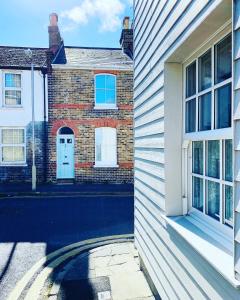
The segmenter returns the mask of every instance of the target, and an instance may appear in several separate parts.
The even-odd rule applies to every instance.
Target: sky
[[[0,0],[0,45],[15,46],[48,47],[48,34],[49,14],[53,12],[57,13],[59,17],[59,28],[65,45],[70,46],[114,47],[119,47],[119,40],[121,32],[123,16],[130,16],[132,20],[133,10],[132,0]]]

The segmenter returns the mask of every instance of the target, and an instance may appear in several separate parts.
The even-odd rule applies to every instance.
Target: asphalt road
[[[4,198],[0,199],[0,300],[5,300],[17,282],[31,267],[34,263],[47,254],[57,249],[72,243],[91,238],[113,235],[133,233],[133,197],[116,195],[100,196],[89,195],[85,196],[65,196],[59,197],[34,197]]]

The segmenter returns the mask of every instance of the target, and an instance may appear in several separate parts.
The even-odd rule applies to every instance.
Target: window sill
[[[9,110],[16,109],[22,109],[25,108],[21,105],[18,105],[14,106],[16,105],[8,106],[4,105],[0,108],[5,109],[11,109]]]
[[[184,239],[219,273],[233,286],[238,289],[240,288],[240,281],[235,279],[234,274],[233,247],[232,243],[230,241],[228,235],[225,240],[221,234],[217,239],[213,237],[213,230],[215,233],[214,237],[217,235],[215,229],[211,230],[211,228],[207,229],[208,226],[201,224],[194,215],[187,215],[189,216],[169,217],[163,216],[169,226],[170,226]],[[219,239],[221,239],[221,243],[220,244]]]
[[[102,106],[100,105],[95,105],[94,108],[94,110],[118,110],[118,107],[114,105],[114,106],[105,105],[107,106],[103,105]]]
[[[0,167],[26,167],[29,166],[25,163],[13,164],[15,163],[0,163]]]
[[[94,168],[117,168],[120,166],[118,165],[109,165],[103,164],[105,165],[98,164],[93,165]]]

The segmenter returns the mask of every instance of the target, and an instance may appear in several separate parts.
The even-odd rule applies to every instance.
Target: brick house
[[[49,47],[53,54],[50,74],[48,75],[49,107],[48,146],[48,180],[52,182],[69,179],[78,182],[111,182],[115,183],[132,182],[133,174],[133,100],[132,89],[133,85],[132,54],[132,29],[129,29],[128,18],[124,19],[124,27],[120,41],[123,48],[98,48],[65,46],[61,38],[58,26],[58,17],[53,13],[50,17],[49,36]]]
[[[32,163],[32,115],[31,92],[31,64],[25,52],[28,48],[20,47],[0,46],[0,183],[31,181]],[[36,158],[37,176],[38,181],[43,181],[46,174],[46,158],[47,110],[47,82],[46,51],[49,49],[43,48],[31,48],[33,57],[34,71],[35,91],[35,137],[36,149],[35,154]]]

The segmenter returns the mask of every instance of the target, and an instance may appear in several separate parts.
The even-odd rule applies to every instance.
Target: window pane
[[[207,181],[207,214],[212,217],[218,220],[219,220],[220,208],[220,187],[219,183],[214,182],[210,181]]]
[[[195,94],[196,94],[196,61],[186,68],[186,97],[189,97]]]
[[[24,129],[2,129],[2,143],[5,144],[23,144],[24,142]]]
[[[95,77],[96,83],[96,88],[106,89],[105,88],[105,75],[98,75]]]
[[[199,98],[199,130],[202,131],[207,130],[211,130],[211,93],[208,93],[200,97]]]
[[[102,148],[101,150],[102,146],[102,128],[96,128],[95,131],[95,145],[96,157],[96,161],[101,161],[102,159]]]
[[[223,81],[231,77],[232,69],[232,52],[231,39],[231,35],[230,35],[225,38],[219,43],[215,46],[215,62],[216,66],[215,71],[215,83],[218,83]]]
[[[5,87],[20,88],[21,88],[21,75],[19,74],[14,74],[9,73],[5,74]]]
[[[232,116],[231,109],[231,84],[224,86],[216,90],[215,97],[216,117],[216,128],[222,128],[231,127],[231,114]]]
[[[233,222],[233,190],[231,186],[229,186],[225,185],[225,219],[231,222]]]
[[[220,145],[219,141],[215,140],[211,141],[208,141],[207,144],[207,176],[217,178],[219,178],[220,174]]]
[[[211,87],[211,50],[208,51],[208,52],[203,55],[199,58],[199,91],[201,91],[210,87]]]
[[[203,142],[201,141],[196,141],[194,142],[193,143],[193,173],[199,174],[203,175]]]
[[[8,105],[21,105],[21,91],[16,91],[8,90],[6,91],[5,92],[5,104]]]
[[[101,145],[96,145],[96,161],[101,161],[102,160],[102,156]]]
[[[197,209],[203,212],[203,179],[195,177],[193,177],[193,201],[192,206]]]
[[[106,100],[105,102],[105,96],[106,98],[105,94],[105,90],[103,89],[97,89],[96,92],[96,104],[105,104]]]
[[[106,103],[113,104],[115,104],[115,90],[106,90]]]
[[[232,181],[233,173],[232,162],[233,164],[232,157],[232,150],[233,152],[232,145],[232,140],[225,140],[225,172],[224,176],[225,180],[230,181]]]
[[[115,90],[115,76],[110,75],[106,75],[106,89],[110,89]]]
[[[185,118],[186,118],[185,122],[186,130],[187,134],[189,132],[194,132],[196,129],[196,99],[192,99],[192,100],[186,102],[186,114]]]
[[[24,157],[24,147],[17,147],[5,146],[3,147],[2,148],[2,161],[5,162],[21,162],[25,160]]]

